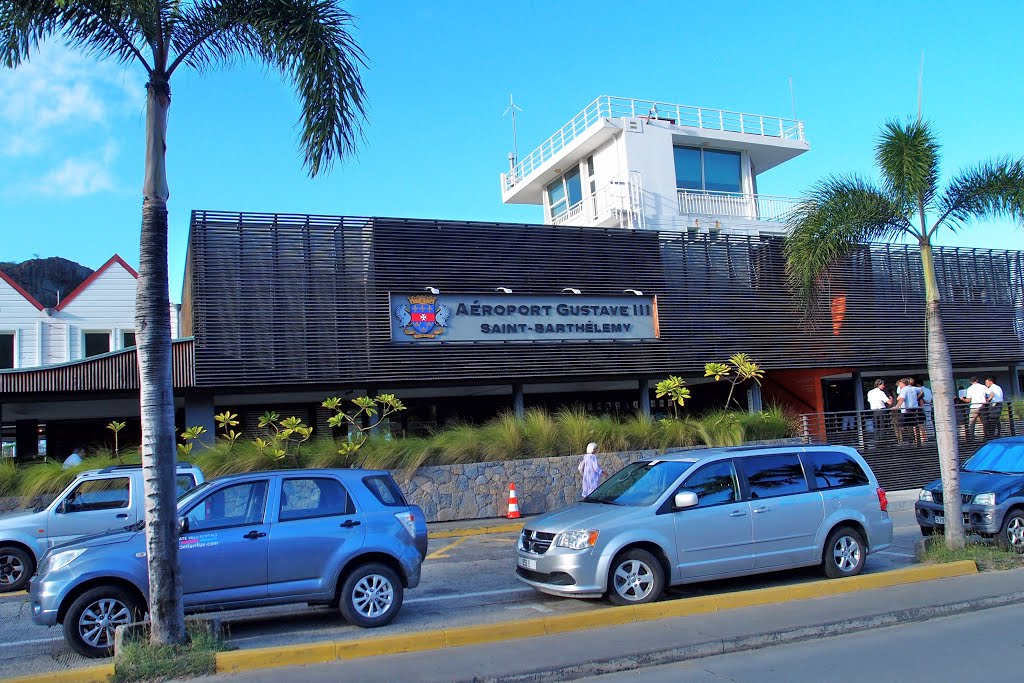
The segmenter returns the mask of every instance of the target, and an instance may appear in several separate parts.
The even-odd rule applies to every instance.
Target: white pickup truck
[[[144,519],[142,470],[140,465],[124,465],[83,472],[49,504],[32,511],[17,512],[0,515],[0,593],[23,590],[36,570],[38,559],[51,547],[85,536],[122,528]],[[177,467],[177,486],[179,495],[205,481],[201,471],[190,463],[179,463]]]

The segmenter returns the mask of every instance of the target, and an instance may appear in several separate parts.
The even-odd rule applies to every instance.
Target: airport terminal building
[[[925,305],[919,252],[912,245],[865,245],[831,271],[818,307],[806,315],[787,286],[782,244],[786,215],[798,200],[758,194],[758,175],[809,150],[800,121],[644,101],[600,97],[500,178],[504,202],[537,204],[544,217],[536,225],[393,218],[193,211],[174,369],[181,424],[212,424],[213,413],[230,408],[250,427],[266,409],[300,416],[318,428],[327,428],[320,402],[326,396],[394,392],[410,407],[392,427],[410,434],[457,420],[484,420],[506,410],[579,404],[597,413],[666,412],[653,393],[654,383],[670,374],[685,377],[694,394],[687,407],[698,412],[723,405],[725,390],[702,377],[704,364],[744,351],[765,368],[764,382],[740,398],[753,409],[770,400],[805,414],[861,409],[865,391],[876,376],[926,375]],[[1024,351],[1024,251],[936,248],[935,258],[945,325],[957,378],[993,374],[1011,397],[1020,395]],[[50,369],[0,371],[1,421],[26,423],[120,419],[138,414],[132,348]]]

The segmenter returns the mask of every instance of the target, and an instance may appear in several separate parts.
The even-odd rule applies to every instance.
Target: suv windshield
[[[1012,474],[1024,474],[1024,444],[1018,443],[997,443],[991,442],[981,447],[962,467],[962,471],[985,472],[992,472]]]
[[[631,506],[644,506],[652,504],[675,483],[682,474],[693,465],[693,462],[679,461],[641,461],[630,464],[615,474],[588,496],[584,498],[584,502]]]

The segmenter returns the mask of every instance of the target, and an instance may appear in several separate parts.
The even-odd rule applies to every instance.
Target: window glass
[[[813,471],[817,489],[826,489],[868,485],[869,481],[867,476],[856,461],[847,454],[836,451],[814,451],[803,454],[804,463]]]
[[[363,482],[370,492],[384,505],[390,507],[405,507],[407,504],[403,495],[394,480],[390,476],[376,475],[363,477]]]
[[[284,521],[327,516],[351,514],[355,511],[351,507],[348,494],[340,482],[331,478],[309,478],[307,479],[287,479],[283,481],[279,517],[279,521]]]
[[[547,189],[552,218],[558,216],[567,211],[566,196],[565,188],[561,177],[549,185]]]
[[[570,208],[582,201],[582,192],[580,172],[578,167],[565,175],[565,183],[567,188],[568,198],[568,204]]]
[[[185,515],[188,519],[190,532],[242,525],[259,524],[263,522],[268,482],[264,479],[233,485],[217,490],[198,501]]]
[[[110,334],[107,332],[88,332],[84,334],[84,357],[90,357],[110,352]]]
[[[10,369],[14,368],[15,335],[12,333],[0,333],[0,369]]]
[[[196,480],[194,475],[190,474],[178,474],[176,478],[177,493],[178,497],[196,486]]]
[[[726,460],[709,464],[702,467],[687,478],[680,487],[678,491],[691,491],[698,496],[698,507],[704,507],[735,502],[739,499],[732,461]]]
[[[123,332],[123,348],[130,348],[136,346],[136,336],[134,332]]]
[[[65,500],[65,512],[78,512],[127,508],[129,504],[130,479],[126,477],[99,479],[83,481],[71,492]]]
[[[701,152],[699,148],[683,147],[674,147],[675,170],[678,189],[691,190],[699,190],[703,189],[701,166]]]
[[[740,153],[710,150],[704,150],[704,190],[735,193],[740,193]]]
[[[684,461],[639,461],[629,465],[613,475],[583,500],[587,502],[632,506],[643,506],[652,504],[658,500],[693,463]]]
[[[796,454],[773,454],[769,455],[748,457],[739,459],[740,465],[748,480],[751,499],[759,499],[806,492],[808,488],[800,461]]]
[[[992,472],[1016,474],[1024,474],[1024,445],[1019,443],[995,442],[990,442],[981,447],[961,468],[965,471]]]

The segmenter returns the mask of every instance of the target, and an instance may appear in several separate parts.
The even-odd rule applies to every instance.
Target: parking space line
[[[445,552],[465,542],[469,537],[462,537],[455,540],[455,541],[444,547],[427,555],[425,560],[444,558],[450,557]]]
[[[883,555],[889,555],[912,559],[916,559],[916,556],[914,554],[885,550],[887,551],[880,551],[876,554]]]

